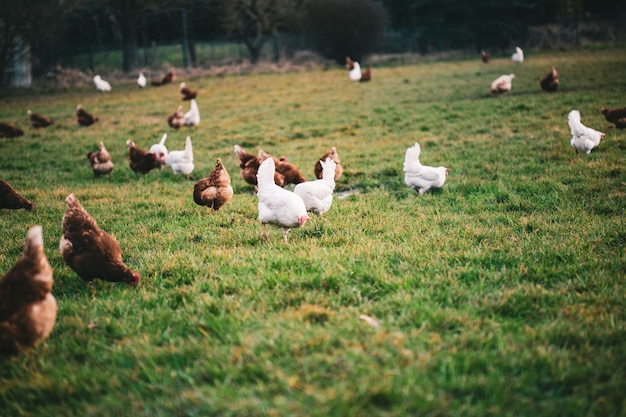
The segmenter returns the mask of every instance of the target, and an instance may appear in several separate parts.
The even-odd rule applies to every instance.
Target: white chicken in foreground
[[[414,189],[421,195],[431,188],[439,188],[443,186],[449,173],[450,169],[442,166],[437,167],[423,166],[419,160],[421,149],[419,143],[415,143],[415,145],[407,149],[403,169],[405,173],[405,183],[410,187]]]
[[[520,47],[516,47],[515,49],[516,51],[511,57],[512,61],[518,63],[522,63],[524,60],[524,55],[523,51]]]
[[[585,126],[581,122],[580,112],[577,110],[572,110],[568,116],[568,123],[570,127],[572,137],[570,144],[575,148],[577,156],[579,156],[579,151],[589,154],[593,148],[597,147],[604,138],[606,134]]]
[[[197,126],[200,122],[200,115],[198,106],[195,99],[191,100],[190,110],[186,113],[185,113],[183,118],[185,126]]]
[[[140,88],[144,88],[146,86],[147,82],[147,80],[143,72],[140,72],[138,77],[137,79],[137,83]]]
[[[502,75],[492,82],[490,92],[490,94],[499,93],[510,92],[512,87],[512,79],[515,78],[515,74],[512,73],[507,75]]]
[[[275,163],[273,158],[268,158],[260,164],[257,174],[258,189],[257,194],[259,202],[258,203],[259,219],[262,224],[262,236],[266,242],[268,239],[266,225],[267,224],[282,228],[284,241],[288,243],[287,236],[290,228],[301,227],[311,218],[307,215],[306,207],[302,198],[293,192],[283,189],[274,183]]]
[[[164,133],[158,143],[151,145],[150,150],[149,148],[149,153],[154,154],[156,159],[161,165],[165,164],[165,158],[168,154],[167,146],[166,148],[165,143],[167,137],[167,133]]]
[[[107,92],[112,90],[111,85],[106,81],[102,79],[100,75],[94,75],[93,80],[98,91]]]
[[[164,159],[165,164],[169,166],[175,174],[185,174],[189,179],[190,173],[194,170],[193,155],[192,144],[191,140],[189,136],[187,136],[185,145],[185,149],[182,151],[172,151],[167,154]]]
[[[328,156],[325,161],[320,161],[322,168],[322,178],[314,181],[309,181],[300,183],[295,186],[294,192],[301,197],[305,204],[306,211],[321,215],[329,210],[332,204],[333,198],[333,194],[335,187],[335,175],[336,163]]]

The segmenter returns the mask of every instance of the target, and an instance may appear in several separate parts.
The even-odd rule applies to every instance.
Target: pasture
[[[486,65],[477,56],[457,60],[374,67],[371,83],[353,83],[343,68],[283,73],[258,73],[184,80],[199,90],[200,126],[174,131],[165,120],[179,105],[178,82],[159,88],[113,83],[112,93],[99,93],[93,88],[8,93],[0,102],[0,120],[23,128],[26,136],[0,140],[0,176],[36,204],[33,212],[0,210],[0,272],[9,270],[21,252],[28,227],[42,224],[46,253],[54,270],[54,292],[59,308],[55,329],[45,342],[14,360],[0,359],[0,416],[296,416],[623,416],[626,411],[626,311],[625,307],[626,235],[626,131],[609,128],[599,108],[626,106],[626,54],[622,47],[529,54],[520,66],[501,56]],[[276,156],[285,155],[311,180],[316,159],[336,145],[344,170],[331,211],[291,231],[286,245],[278,229],[270,229],[269,244],[262,241],[254,188],[241,179],[233,147],[236,143],[253,154],[260,148]],[[99,281],[87,285],[62,261],[58,250],[65,196],[73,192],[98,223],[120,242],[126,263],[143,277],[137,288]],[[220,156],[229,172],[236,195],[217,213],[193,204],[193,183],[166,168],[141,176],[129,170],[126,139],[146,149],[166,131],[168,150],[182,149],[186,135],[192,136],[195,160],[194,181],[208,174]],[[405,186],[402,169],[405,150],[417,141],[422,145],[422,164],[452,168],[445,186],[420,196]],[[575,156],[566,114],[576,107],[584,124],[607,133],[605,140],[589,155]],[[96,147],[103,140],[116,166],[109,177],[94,179],[85,154]],[[489,84],[500,74],[516,73],[512,93],[489,98]],[[554,64],[559,72],[562,86],[554,95],[542,92],[538,83]],[[58,123],[43,131],[29,127],[26,109],[50,116]],[[74,114],[78,102],[101,119],[89,128],[78,127]],[[358,317],[365,313],[380,324],[376,329]]]

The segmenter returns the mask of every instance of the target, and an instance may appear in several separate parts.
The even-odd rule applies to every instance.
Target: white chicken
[[[522,63],[524,60],[524,55],[523,50],[519,47],[517,47],[515,48],[516,52],[512,54],[511,58],[513,62],[520,63]]]
[[[257,175],[258,191],[257,190],[258,202],[259,219],[262,225],[262,234],[264,241],[268,240],[266,228],[267,224],[282,228],[283,238],[287,244],[287,234],[291,228],[302,227],[310,218],[307,214],[306,206],[302,198],[293,192],[282,188],[274,183],[275,163],[273,158],[267,158],[259,167]]]
[[[147,82],[147,80],[143,73],[144,72],[140,72],[138,77],[137,79],[137,83],[140,88],[144,88],[146,86]]]
[[[295,186],[294,192],[301,197],[305,204],[307,211],[320,215],[328,211],[332,204],[333,198],[333,194],[335,187],[335,175],[336,163],[329,157],[324,161],[320,161],[322,168],[322,179],[300,183]]]
[[[502,75],[492,82],[490,92],[490,94],[499,93],[510,92],[512,87],[512,81],[515,77],[515,74]]]
[[[185,149],[181,151],[172,151],[167,154],[164,159],[165,164],[171,168],[175,174],[185,174],[189,179],[190,173],[194,170],[193,155],[192,144],[191,140],[189,136],[187,136],[185,145]]]
[[[111,85],[106,81],[102,79],[100,75],[94,75],[93,80],[98,91],[107,92],[112,90]]]
[[[167,137],[167,133],[164,133],[158,143],[151,145],[151,146],[148,152],[155,155],[157,161],[161,164],[165,164],[165,158],[168,154],[167,146],[166,148],[165,143]]]
[[[198,106],[195,99],[191,100],[190,110],[186,113],[185,113],[183,118],[185,126],[197,126],[200,122],[200,115]]]
[[[353,67],[349,72],[349,79],[353,81],[358,81],[361,79],[362,75],[360,65],[358,62],[354,61],[353,63]]]
[[[450,170],[449,168],[442,166],[437,167],[423,166],[420,162],[420,158],[421,149],[419,143],[415,143],[413,147],[408,148],[406,152],[403,170],[405,173],[405,183],[410,187],[414,189],[421,195],[431,188],[439,188],[443,186]]]
[[[577,156],[579,156],[579,151],[589,154],[593,148],[597,147],[604,138],[606,134],[602,132],[597,131],[582,124],[579,110],[572,110],[568,115],[568,123],[570,127],[572,137],[570,144],[575,148]]]

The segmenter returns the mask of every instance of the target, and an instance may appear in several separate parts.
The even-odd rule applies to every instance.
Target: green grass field
[[[477,58],[374,68],[372,83],[352,83],[344,69],[186,79],[188,86],[200,89],[201,126],[174,132],[165,121],[179,104],[177,84],[140,90],[133,84],[114,84],[112,93],[100,94],[93,89],[11,93],[0,101],[0,120],[21,126],[27,134],[17,139],[0,139],[0,175],[36,204],[34,212],[0,210],[0,271],[7,272],[21,253],[26,232],[34,223],[43,225],[46,253],[54,270],[58,317],[52,335],[41,345],[12,360],[0,360],[0,416],[10,416],[624,416],[626,412],[626,313],[625,305],[626,237],[626,131],[609,128],[599,108],[626,106],[626,52],[612,48],[533,54],[520,66],[503,57],[485,65]],[[316,158],[336,145],[345,171],[335,190],[348,197],[336,198],[329,212],[290,232],[286,245],[278,229],[270,229],[270,243],[263,243],[254,190],[241,179],[233,147],[236,143],[255,154],[259,148],[275,155],[285,155],[311,179]],[[98,281],[88,286],[62,261],[58,249],[65,199],[72,192],[101,225],[119,240],[127,264],[143,276],[138,288]],[[219,156],[230,173],[236,196],[216,214],[192,202],[193,183],[167,168],[140,177],[128,168],[127,138],[146,149],[165,132],[169,150],[182,149],[187,135],[192,137],[196,166],[194,180],[209,174]],[[422,145],[422,163],[452,168],[445,187],[420,197],[405,186],[402,170],[405,149],[417,141]],[[595,152],[576,158],[566,117],[576,107],[586,125],[608,133]],[[117,166],[108,178],[94,179],[85,154],[103,140]],[[500,74],[515,72],[512,94],[489,98],[489,84]],[[539,81],[554,64],[560,73],[561,90],[553,95],[540,91]],[[78,103],[101,117],[99,123],[86,129],[78,126],[73,113]],[[56,126],[34,131],[28,124],[26,109],[55,118]],[[377,319],[378,330],[358,318],[361,313]]]

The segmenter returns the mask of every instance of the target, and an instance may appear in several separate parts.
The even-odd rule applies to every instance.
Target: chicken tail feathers
[[[22,257],[39,258],[42,263],[48,261],[44,254],[43,247],[43,241],[42,226],[37,225],[34,226],[28,231],[26,241],[24,248]]]
[[[185,157],[187,161],[193,161],[193,153],[192,144],[191,140],[189,136],[187,136],[186,139],[185,147],[184,151],[185,153]]]
[[[167,138],[167,133],[164,133],[159,143],[159,145],[163,145],[163,147]]]
[[[572,110],[568,115],[568,123],[570,127],[572,135],[576,135],[579,130],[580,130],[581,122],[580,112],[577,110]]]
[[[416,168],[421,167],[421,164],[419,159],[421,151],[420,144],[416,142],[413,147],[408,148],[406,152],[403,170],[405,171],[410,171]]]

